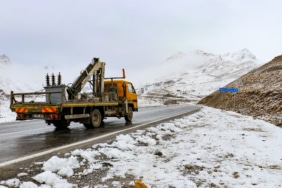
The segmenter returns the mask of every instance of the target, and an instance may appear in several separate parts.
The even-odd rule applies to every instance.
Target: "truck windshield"
[[[136,93],[134,88],[132,84],[130,83],[128,83],[128,88],[129,92],[134,93]]]

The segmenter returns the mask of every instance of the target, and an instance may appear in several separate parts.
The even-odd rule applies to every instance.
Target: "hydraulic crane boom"
[[[104,90],[104,80],[105,64],[104,62],[100,62],[99,59],[100,58],[93,58],[92,62],[87,66],[85,70],[82,71],[80,75],[74,82],[67,90],[70,101],[71,99],[75,99],[80,91],[84,88],[85,84],[89,81],[90,77],[93,76],[93,83],[92,81],[93,89],[93,94],[102,94],[102,93]]]

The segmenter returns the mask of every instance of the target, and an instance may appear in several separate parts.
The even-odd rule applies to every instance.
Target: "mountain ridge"
[[[179,52],[175,55],[169,56],[175,58],[169,58],[164,62],[159,65],[159,72],[163,71],[167,73],[152,81],[143,83],[139,88],[138,93],[141,98],[150,98],[152,103],[155,100],[164,100],[164,104],[167,100],[196,102],[202,98],[228,83],[236,79],[246,73],[259,66],[258,60],[256,58],[249,50],[244,49],[234,53],[228,53],[228,55],[218,55],[202,51],[203,50],[197,50],[191,53],[187,53]],[[232,61],[236,56],[235,60],[238,59],[238,61]],[[169,65],[178,66],[176,68]],[[173,72],[175,74],[169,74],[169,72]]]

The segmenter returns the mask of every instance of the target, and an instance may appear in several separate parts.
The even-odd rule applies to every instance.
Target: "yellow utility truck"
[[[93,58],[92,62],[86,67],[72,84],[65,85],[61,83],[61,77],[60,72],[56,79],[53,73],[52,76],[46,75],[46,85],[43,92],[15,93],[11,90],[10,109],[17,114],[16,120],[43,119],[48,125],[52,124],[58,128],[65,128],[69,126],[71,121],[82,123],[87,128],[95,128],[101,126],[103,119],[110,117],[115,117],[119,118],[124,117],[126,122],[131,122],[133,117],[133,112],[138,110],[137,94],[132,83],[125,80],[124,68],[122,77],[104,78],[105,72],[105,63],[100,61],[99,58]],[[87,82],[90,84],[91,92],[82,91]]]

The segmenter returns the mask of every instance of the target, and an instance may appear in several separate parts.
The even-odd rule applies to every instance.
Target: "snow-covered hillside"
[[[188,101],[186,100],[197,101],[212,92],[234,80],[253,69],[259,66],[258,60],[256,58],[249,50],[244,49],[234,53],[227,53],[223,55],[217,55],[199,50],[187,54],[180,52],[170,57],[165,61],[148,71],[149,79],[144,81],[139,86],[139,90],[138,90],[141,100],[148,101],[151,105],[154,101],[163,100],[165,104],[167,100],[174,101]]]
[[[28,91],[34,91],[41,90],[42,88],[42,84],[44,81],[44,77],[43,68],[42,70],[31,67],[27,67],[20,64],[13,63],[8,56],[4,55],[0,55],[0,91],[2,90],[5,94],[9,94],[12,91],[22,92],[23,91],[27,92]],[[41,78],[43,79],[38,79]]]

